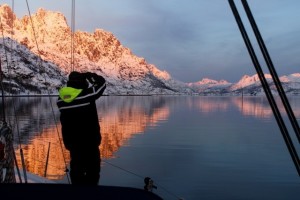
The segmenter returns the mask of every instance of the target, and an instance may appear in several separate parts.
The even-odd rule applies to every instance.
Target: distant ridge
[[[260,95],[265,95],[262,86],[261,88],[261,83],[257,74],[251,76],[245,75],[236,83],[230,83],[224,80],[218,81],[213,80],[205,78],[201,81],[194,83],[188,83],[187,85],[193,89],[197,93],[208,95],[242,95],[240,94],[253,96]],[[295,73],[287,76],[285,75],[280,77],[280,80],[286,93],[289,95],[300,95],[300,73]],[[272,93],[276,95],[278,93],[270,74],[265,74],[265,77],[269,84],[271,88]]]

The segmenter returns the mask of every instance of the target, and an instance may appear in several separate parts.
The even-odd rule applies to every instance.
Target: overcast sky
[[[92,33],[95,29],[100,28],[113,33],[119,39],[123,46],[130,48],[135,55],[145,58],[147,62],[155,65],[161,70],[165,70],[170,73],[173,78],[185,82],[195,82],[205,78],[217,80],[223,79],[232,82],[236,82],[245,74],[252,75],[256,73],[249,55],[227,0],[75,0],[75,29]],[[279,76],[300,72],[300,0],[248,0],[248,2]],[[63,13],[71,25],[72,0],[27,0],[31,14],[36,13],[37,9],[41,7],[46,9]],[[265,65],[249,24],[240,0],[234,0],[237,6],[262,66]],[[28,14],[26,0],[16,0],[14,4],[14,10],[19,18]],[[12,6],[12,0],[0,0],[1,4],[6,3]],[[270,73],[265,67],[264,72]]]

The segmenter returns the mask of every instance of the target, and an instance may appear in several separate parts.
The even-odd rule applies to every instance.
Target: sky
[[[167,71],[174,79],[185,82],[196,82],[206,78],[217,80],[226,80],[233,83],[239,81],[243,75],[254,75],[256,72],[227,0],[95,0],[75,0],[75,29],[92,33],[99,28],[111,32],[120,41],[122,45],[132,50],[133,54],[144,58],[150,64],[154,64],[158,69]],[[247,0],[273,62],[275,68],[279,76],[288,75],[294,73],[300,73],[300,11],[300,0]],[[60,12],[66,16],[69,25],[71,25],[72,7],[72,0],[0,0],[0,4],[6,3],[11,6],[19,18],[30,14],[35,14],[38,8]],[[240,0],[234,0],[264,72],[269,73],[256,41]]]

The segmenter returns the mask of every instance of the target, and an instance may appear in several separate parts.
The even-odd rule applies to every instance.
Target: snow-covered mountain
[[[233,92],[233,91],[238,94],[242,92],[243,93],[247,95],[262,95],[264,92],[261,86],[261,84],[258,75],[256,74],[257,75],[250,76],[244,75],[240,80],[240,81],[235,84],[232,85],[228,90]],[[282,76],[279,78],[283,88],[287,95],[299,95],[300,93],[300,73],[296,73],[286,76]],[[265,74],[265,77],[270,87],[273,94],[278,94],[276,87],[274,83],[270,74]]]
[[[188,83],[187,85],[195,91],[193,92],[205,95],[252,95],[250,96],[264,95],[264,92],[261,83],[257,74],[251,76],[245,75],[236,83],[230,83],[224,80],[218,81],[213,80],[205,78],[201,81],[194,83]],[[283,88],[287,95],[300,95],[300,73],[295,73],[290,75],[279,77]],[[278,92],[270,74],[265,74],[265,77],[270,87],[273,94],[277,96]]]
[[[107,81],[108,85],[107,89],[105,93],[110,95],[135,94],[151,95],[152,94],[190,94],[213,95],[236,95],[240,94],[259,95],[262,91],[259,80],[256,75],[252,76],[245,76],[236,84],[228,82],[224,80],[218,81],[211,80],[207,78],[195,83],[186,83],[173,79],[168,72],[161,70],[154,65],[147,63],[145,59],[134,55],[129,48],[123,46],[119,40],[111,33],[101,29],[97,29],[92,33],[76,31],[73,36],[73,48],[71,48],[71,30],[66,21],[66,18],[60,13],[39,9],[36,14],[18,19],[9,6],[5,4],[0,6],[1,25],[0,29],[6,38],[0,40],[0,48],[2,69],[4,73],[4,80],[3,82],[6,92],[21,94],[57,94],[57,89],[66,83],[68,73],[72,71],[72,67],[77,71],[92,71],[105,77]],[[292,74],[292,75],[281,77],[285,89],[291,94],[299,94],[299,74]],[[74,52],[74,62],[71,66],[71,60],[72,52]]]
[[[209,79],[207,78],[205,78],[200,81],[193,83],[187,83],[187,86],[191,88],[194,92],[195,93],[210,95],[220,94],[224,94],[228,92],[228,88],[233,84],[226,81],[227,80],[222,80],[218,81]]]
[[[5,37],[11,38],[16,41],[4,40],[4,44],[10,52],[5,52],[3,46],[1,49],[1,58],[2,62],[6,61],[6,56],[10,57],[15,66],[26,74],[37,75],[35,72],[46,73],[46,80],[49,84],[48,87],[52,93],[59,85],[56,81],[53,83],[49,76],[50,71],[61,71],[51,75],[60,81],[60,86],[66,82],[67,74],[72,70],[71,65],[71,52],[74,51],[74,69],[77,71],[91,71],[99,74],[105,77],[108,83],[106,94],[155,94],[159,93],[168,94],[181,93],[187,90],[184,83],[173,79],[168,72],[160,70],[155,66],[146,62],[144,58],[137,57],[131,52],[129,48],[124,47],[116,37],[111,33],[97,28],[93,33],[78,31],[74,32],[74,46],[71,50],[71,28],[67,25],[66,18],[60,13],[39,9],[36,14],[18,19],[11,9],[8,5],[1,5],[0,10],[1,21]],[[15,78],[15,73],[12,68],[10,74],[7,68],[4,72],[7,83],[10,77]],[[38,66],[34,60],[38,59],[36,54],[42,59],[43,69],[46,71],[40,71]],[[33,90],[28,86],[29,93],[45,93],[44,87],[40,88],[40,91]],[[42,84],[40,79],[36,80],[32,78],[31,82],[33,86],[38,86]],[[19,57],[27,58],[26,62],[20,61]],[[18,92],[22,93],[25,91],[21,90]],[[23,81],[22,77],[19,82]],[[14,83],[18,84],[15,79]],[[4,45],[2,40],[1,45]]]

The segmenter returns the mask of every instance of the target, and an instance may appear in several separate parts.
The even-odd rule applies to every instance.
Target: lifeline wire
[[[144,177],[135,173],[130,171],[118,166],[111,163],[107,161],[103,160],[102,161],[114,167],[126,172],[136,176],[142,179],[144,179]],[[175,197],[179,200],[183,199],[179,197],[173,193],[172,193],[166,189],[162,186],[158,184],[155,185],[157,185],[165,191],[171,195]]]

